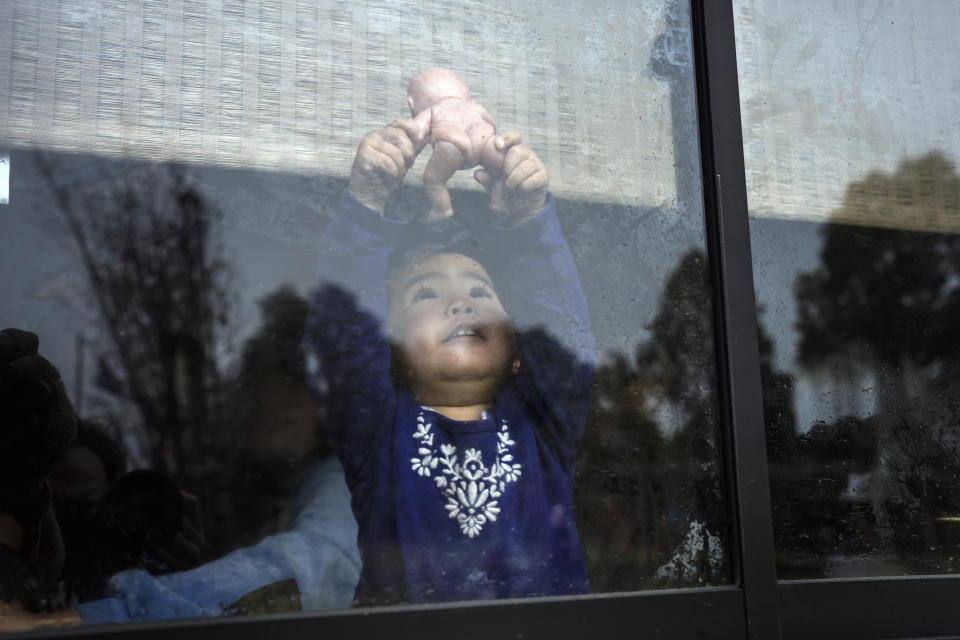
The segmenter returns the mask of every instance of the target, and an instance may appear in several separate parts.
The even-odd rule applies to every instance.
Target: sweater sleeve
[[[344,483],[342,469],[335,459],[329,458],[312,467],[306,478],[299,497],[301,507],[290,531],[265,538],[255,546],[237,550],[217,560],[188,571],[156,577],[140,570],[122,572],[111,578],[109,586],[112,597],[79,605],[78,610],[85,623],[122,622],[212,616],[217,616],[241,597],[265,585],[292,578],[296,581],[303,610],[313,610],[350,607],[360,571],[360,559],[356,544],[357,527],[350,511],[349,494]]]
[[[304,344],[307,381],[325,417],[328,432],[342,456],[349,480],[362,473],[363,453],[379,450],[376,444],[384,435],[383,424],[396,400],[396,392],[390,379],[390,348],[386,330],[387,289],[386,284],[387,260],[405,223],[385,218],[360,203],[345,190],[336,212],[324,230],[320,241],[318,264],[318,286],[312,298],[304,334]]]
[[[517,228],[493,228],[493,240],[503,253],[501,264],[507,272],[507,306],[517,329],[521,366],[516,383],[519,394],[546,441],[554,449],[567,472],[572,472],[575,461],[575,450],[583,431],[595,366],[595,343],[590,327],[589,311],[571,253],[562,233],[554,200],[550,197],[545,208],[535,217]]]

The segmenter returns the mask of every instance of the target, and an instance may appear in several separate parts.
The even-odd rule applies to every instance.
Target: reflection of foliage
[[[721,482],[721,461],[718,430],[713,328],[706,260],[701,251],[690,251],[682,259],[667,281],[659,311],[653,323],[651,342],[637,350],[638,366],[650,376],[661,402],[676,416],[679,428],[669,441],[673,460],[687,460],[692,477],[678,483],[670,503],[673,508],[688,509],[685,520],[703,520],[709,532],[715,534],[726,531],[724,520],[725,499]],[[704,563],[699,577],[714,582],[726,577],[713,575],[708,561]]]
[[[169,165],[139,165],[123,173],[104,177],[90,190],[75,192],[59,180],[63,167],[50,156],[41,160],[41,167],[55,193],[61,215],[78,248],[119,368],[123,394],[133,403],[139,413],[150,464],[189,484],[193,482],[212,450],[212,416],[217,374],[213,353],[217,329],[224,324],[227,313],[224,265],[213,241],[213,231],[221,214],[194,189],[181,167]]]
[[[887,371],[898,372],[907,363],[924,366],[960,351],[960,343],[951,336],[955,324],[942,321],[960,311],[960,234],[914,232],[891,228],[830,225],[821,253],[822,266],[798,279],[796,291],[799,306],[800,356],[803,364],[815,364],[866,348]],[[915,160],[904,161],[893,175],[874,172],[848,187],[843,205],[835,214],[839,218],[857,217],[896,223],[899,215],[923,219],[950,216],[960,219],[960,179],[953,166],[942,154],[934,152]]]
[[[781,432],[768,440],[772,503],[779,577],[783,579],[822,577],[827,556],[838,553],[859,554],[875,550],[877,545],[874,533],[875,523],[871,504],[856,489],[850,490],[851,480],[871,470],[876,455],[875,428],[871,422],[852,418],[843,418],[832,424],[818,423],[807,433],[799,434]],[[768,421],[767,433],[771,435],[771,426]]]
[[[704,255],[699,251],[691,251],[685,255],[667,281],[659,311],[652,325],[653,340],[638,351],[638,365],[653,378],[660,393],[677,410],[679,427],[707,412],[709,422],[713,423],[713,395],[715,388],[715,367],[713,343],[713,329]],[[702,435],[710,440],[708,446],[715,448],[716,429],[707,427]]]
[[[892,545],[914,571],[925,573],[955,572],[960,568],[960,561],[954,553],[960,542],[960,435],[957,431],[959,390],[955,381],[936,380],[922,401],[923,405],[901,414],[891,429],[890,444],[884,451],[884,458],[894,479],[893,487],[883,495],[883,507],[889,521],[888,536]]]
[[[872,505],[851,482],[871,469],[876,459],[875,426],[871,423],[853,418],[843,418],[832,424],[819,423],[805,433],[796,433],[793,402],[793,383],[789,376],[773,370],[773,344],[760,325],[759,338],[760,366],[770,483],[772,516],[779,577],[783,579],[817,578],[824,575],[828,555],[835,553],[863,554],[876,548],[874,515]]]
[[[796,291],[799,310],[800,360],[804,365],[832,371],[840,378],[858,370],[875,378],[878,412],[870,421],[874,442],[861,451],[874,450],[876,457],[870,472],[869,491],[881,535],[914,571],[944,571],[958,562],[948,562],[942,546],[957,543],[957,533],[948,533],[948,518],[958,515],[960,508],[955,477],[960,466],[957,399],[960,395],[960,344],[955,334],[960,318],[960,235],[904,229],[956,229],[960,223],[960,175],[942,153],[935,152],[902,162],[894,173],[873,172],[848,187],[843,204],[834,214],[836,221],[859,220],[892,228],[832,224],[826,228],[820,267],[798,279]],[[816,456],[816,473],[822,473],[841,456],[828,445],[822,457]],[[797,501],[830,503],[839,510],[839,493],[809,496],[797,495]],[[824,523],[837,535],[842,523]],[[819,552],[844,550],[827,546]]]
[[[578,519],[594,591],[636,589],[645,585],[720,584],[728,580],[726,558],[717,553],[716,539],[726,540],[726,532],[716,414],[714,346],[708,283],[703,253],[693,250],[680,261],[667,283],[649,343],[639,346],[632,361],[621,354],[597,371],[594,400],[581,453],[576,486]],[[695,545],[690,536],[695,529],[705,544]]]
[[[665,522],[667,509],[665,491],[667,465],[664,439],[647,409],[647,383],[636,368],[621,355],[614,362],[597,370],[594,400],[581,449],[575,486],[578,521],[593,591],[611,591],[637,588],[654,573],[668,544]]]

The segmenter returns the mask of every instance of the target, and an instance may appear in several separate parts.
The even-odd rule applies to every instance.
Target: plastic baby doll
[[[423,183],[432,208],[426,220],[432,222],[450,217],[453,213],[450,196],[446,184],[456,171],[469,169],[479,165],[489,167],[498,165],[500,161],[499,153],[494,145],[496,126],[492,117],[485,108],[474,101],[466,84],[455,72],[444,68],[432,68],[419,72],[408,85],[407,101],[415,120],[433,147],[433,153],[424,170]]]

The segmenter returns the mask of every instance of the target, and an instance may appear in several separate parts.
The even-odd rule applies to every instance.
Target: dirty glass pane
[[[957,427],[960,355],[955,337],[960,311],[960,177],[956,164],[960,154],[960,71],[941,51],[953,41],[960,8],[955,2],[781,2],[774,0],[735,1],[740,91],[755,276],[760,315],[767,436],[779,574],[782,579],[952,573],[960,567],[956,544],[960,541],[960,453]]]
[[[127,2],[53,1],[0,4],[0,326],[18,329],[0,334],[0,398],[10,426],[0,437],[0,599],[27,610],[0,609],[4,616],[56,615],[73,623],[306,611],[375,604],[704,586],[729,583],[727,523],[719,444],[711,300],[705,252],[689,10],[684,2],[559,3],[546,13],[540,3],[142,0]],[[421,245],[436,231],[472,261],[468,315],[498,296],[509,323],[459,323],[442,340],[499,344],[483,401],[430,391],[433,342],[404,347],[421,320],[380,326],[388,295],[403,293],[404,269],[423,264],[388,246],[399,265],[387,274],[381,251],[391,224]],[[434,107],[432,124],[387,124],[411,116],[407,85],[418,72],[437,66],[455,70],[507,140],[506,147],[479,156],[492,181],[489,194],[474,180],[470,153],[446,183],[424,167],[456,147],[440,130],[461,126]],[[370,186],[378,165],[359,152],[372,140],[397,145],[398,131],[411,143],[411,168],[379,217]],[[423,225],[445,183],[451,196],[452,222]],[[507,181],[514,150],[530,163],[534,180]],[[418,280],[410,301],[440,298],[428,280]]]

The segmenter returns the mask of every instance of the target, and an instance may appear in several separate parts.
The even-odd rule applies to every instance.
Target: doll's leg
[[[438,141],[434,145],[432,154],[424,170],[423,181],[427,197],[431,205],[431,210],[425,219],[428,222],[437,222],[453,215],[452,203],[446,184],[456,171],[460,169],[464,161],[464,156],[458,147],[451,142],[443,141]]]
[[[503,215],[507,213],[503,168],[506,152],[496,148],[495,143],[497,137],[495,134],[488,137],[480,153],[480,164],[488,173],[493,181],[485,185],[490,197],[490,207],[493,212],[499,215]]]

